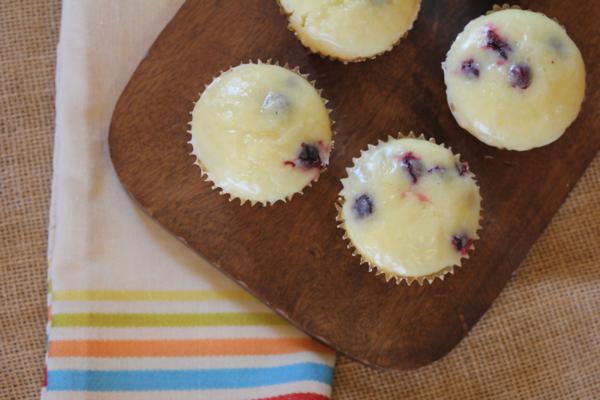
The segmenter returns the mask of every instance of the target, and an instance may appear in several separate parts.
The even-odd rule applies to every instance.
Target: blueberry
[[[264,100],[262,106],[260,110],[270,112],[276,115],[282,114],[288,111],[290,107],[290,103],[287,97],[279,93],[274,92],[270,91],[266,96]]]
[[[353,204],[352,208],[357,218],[361,219],[369,216],[373,213],[374,209],[373,203],[370,197],[366,194],[362,194],[354,200],[354,204]]]
[[[415,184],[423,173],[425,169],[423,164],[420,159],[411,152],[408,152],[402,156],[401,161],[401,167],[407,171],[411,178],[412,183]]]
[[[530,86],[532,78],[532,73],[530,68],[527,64],[521,63],[512,65],[509,70],[509,81],[512,87],[522,89],[526,89]]]
[[[301,166],[306,167],[316,167],[321,165],[321,161],[319,151],[317,147],[313,145],[303,143],[302,148],[298,156],[298,162]]]
[[[463,254],[466,254],[470,248],[472,244],[472,240],[465,234],[460,234],[452,236],[451,244],[455,249]]]
[[[559,39],[555,37],[551,37],[549,41],[550,46],[558,53],[560,54],[561,53],[564,51],[564,47],[563,42]]]
[[[489,28],[486,32],[486,47],[495,51],[504,59],[507,60],[508,58],[508,53],[512,51],[512,49],[508,42],[501,38],[493,28]]]
[[[461,66],[461,70],[464,75],[469,79],[476,79],[479,77],[480,73],[478,62],[477,64],[474,59],[471,58],[462,62]]]

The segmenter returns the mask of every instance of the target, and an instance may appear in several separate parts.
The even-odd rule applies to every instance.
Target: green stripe
[[[180,301],[184,302],[218,300],[250,300],[254,298],[243,290],[216,291],[214,290],[194,291],[156,291],[134,290],[61,290],[52,292],[52,297],[53,301],[149,301]]]
[[[53,315],[51,322],[53,327],[114,327],[118,328],[125,327],[187,327],[210,326],[241,326],[264,325],[284,325],[288,323],[280,317],[272,313],[259,313],[217,313],[195,314],[112,314],[90,313],[58,314]]]

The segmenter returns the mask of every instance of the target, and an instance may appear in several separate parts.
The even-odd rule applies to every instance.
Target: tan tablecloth
[[[600,399],[600,245],[600,155],[593,163],[497,301],[465,340],[446,358],[420,370],[409,372],[382,372],[373,370],[340,357],[336,368],[334,399],[564,399]],[[44,340],[46,313],[46,243],[54,117],[54,66],[61,5],[57,0],[0,0],[0,399],[37,399],[43,378]]]

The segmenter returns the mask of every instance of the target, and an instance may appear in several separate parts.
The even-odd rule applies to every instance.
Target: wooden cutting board
[[[468,21],[491,9],[493,1],[424,0],[416,26],[394,50],[372,61],[346,65],[311,54],[294,38],[274,1],[260,0],[187,1],[166,27],[136,71],[117,104],[110,129],[110,147],[113,164],[125,188],[148,214],[232,279],[308,334],[361,362],[382,368],[413,369],[443,357],[462,339],[492,303],[583,172],[600,147],[599,87],[600,43],[598,25],[600,3],[589,1],[567,2],[560,0],[518,2],[522,7],[535,9],[560,20],[583,53],[588,73],[587,97],[580,116],[560,140],[543,148],[527,152],[504,151],[483,145],[456,125],[446,102],[441,64],[450,45]],[[474,254],[454,275],[430,285],[397,286],[373,275],[352,256],[336,226],[334,205],[345,169],[362,148],[400,130],[422,132],[452,146],[468,160],[480,183],[484,210],[483,229]],[[193,104],[205,86],[222,70],[251,59],[274,60],[296,66],[316,80],[331,104],[338,134],[330,166],[315,185],[288,203],[265,208],[242,205],[212,191],[190,156],[188,125]]]

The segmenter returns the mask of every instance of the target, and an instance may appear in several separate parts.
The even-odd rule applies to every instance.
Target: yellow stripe
[[[95,301],[97,302],[106,301],[190,301],[233,300],[250,300],[254,298],[243,290],[217,291],[213,290],[193,291],[156,291],[134,290],[58,290],[52,292],[52,297],[53,301]]]
[[[210,326],[259,326],[282,325],[288,324],[284,319],[273,313],[258,313],[214,313],[192,314],[136,314],[124,313],[114,314],[92,313],[58,314],[52,316],[52,327],[110,327],[114,328],[129,327],[187,327]]]

